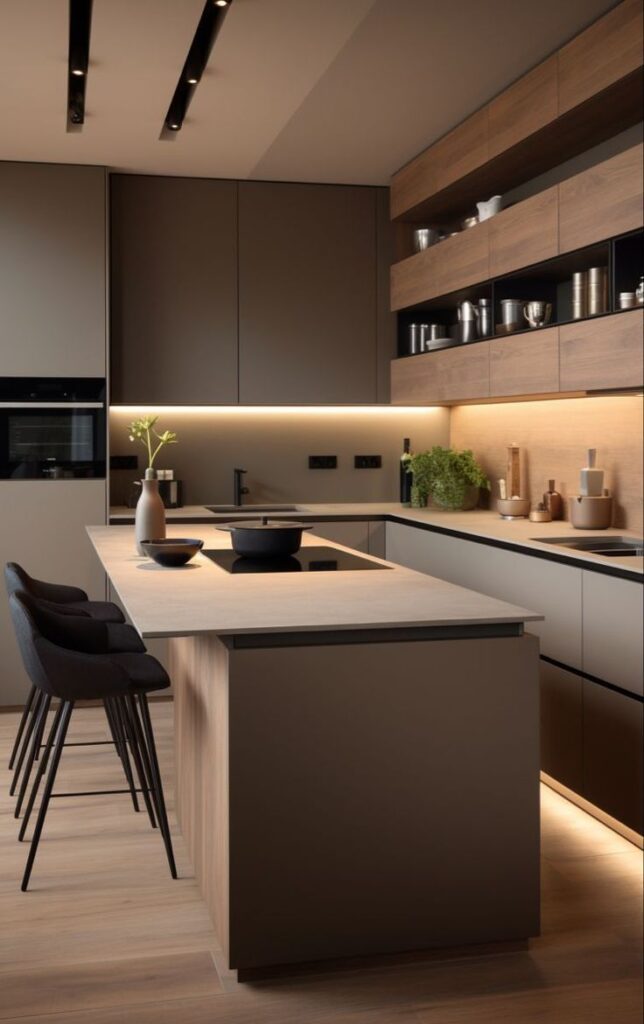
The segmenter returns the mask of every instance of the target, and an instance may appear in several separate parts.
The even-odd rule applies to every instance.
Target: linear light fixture
[[[181,129],[190,103],[208,62],[213,45],[233,0],[206,0],[204,7],[164,121],[161,138],[166,139],[177,133]]]
[[[79,130],[85,121],[85,98],[87,77],[88,73],[92,6],[92,0],[70,0],[69,7],[68,89],[67,114],[67,131]]]
[[[347,414],[386,416],[416,414],[426,414],[438,412],[441,407],[431,406],[392,406],[388,405],[372,406],[367,405],[361,406],[247,406],[233,405],[227,406],[131,405],[111,404],[110,411],[118,414],[131,415],[150,413],[178,413],[182,414],[235,415],[320,415],[343,416]]]

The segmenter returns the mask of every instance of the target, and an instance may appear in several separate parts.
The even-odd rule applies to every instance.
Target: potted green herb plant
[[[135,534],[137,549],[140,555],[146,554],[141,545],[141,541],[161,539],[166,537],[165,509],[158,490],[158,481],[153,467],[155,458],[166,445],[178,443],[176,433],[166,430],[161,434],[154,429],[159,417],[155,415],[148,415],[135,420],[128,426],[128,435],[131,442],[139,441],[145,447],[147,454],[147,465],[142,483],[142,491],[136,506],[135,521]]]
[[[413,473],[412,498],[412,507],[424,507],[430,497],[434,505],[444,509],[465,510],[474,508],[478,502],[480,488],[489,489],[489,481],[476,461],[471,450],[459,451],[434,445],[430,450],[414,453],[409,461],[407,471]]]

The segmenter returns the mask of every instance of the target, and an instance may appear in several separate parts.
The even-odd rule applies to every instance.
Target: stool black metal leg
[[[35,802],[42,778],[45,773],[48,764],[51,751],[58,728],[63,708],[62,701],[58,706],[48,736],[46,746],[39,764],[31,791],[29,799],[18,836],[19,841],[23,841],[29,821]]]
[[[143,797],[152,827],[156,829],[156,822],[150,794],[151,788],[149,777],[149,771],[146,775],[139,743],[129,715],[128,707],[125,701],[117,698],[115,702],[120,715],[123,728],[129,744]]]
[[[113,710],[110,705],[109,699],[103,699],[103,705],[110,732],[111,737],[115,747],[116,752],[122,761],[122,752],[119,745],[119,740],[115,730],[113,715]]]
[[[45,695],[39,710],[38,719],[34,729],[30,748],[26,763],[23,771],[19,794],[14,813],[14,817],[18,819],[22,807],[34,763],[41,744],[47,717],[51,702],[51,696]]]
[[[55,742],[55,746],[48,772],[40,808],[30,847],[21,887],[23,892],[27,890],[47,811],[69,724],[74,705],[72,701],[64,701],[61,718]]]
[[[121,718],[118,704],[116,700],[110,699],[104,703],[109,704],[114,726],[114,731],[118,740],[118,744],[117,748],[120,754],[127,783],[129,788],[134,810],[138,813],[140,810],[129,756],[127,746],[126,736]]]
[[[45,695],[38,691],[32,707],[31,713],[23,739],[9,792],[12,797],[15,793],[18,784],[24,760],[29,749],[31,739],[37,722],[40,709]]]
[[[15,759],[20,746],[20,742],[25,729],[34,700],[37,694],[36,688],[32,685],[26,702],[22,714],[18,729],[13,746],[8,766],[9,770],[13,769]]]
[[[162,785],[153,732],[146,695],[139,694],[139,704],[151,769],[153,786],[156,798],[156,804],[160,830],[163,838],[171,874],[173,878],[177,878],[177,874]],[[132,698],[132,705],[136,714],[136,702]]]

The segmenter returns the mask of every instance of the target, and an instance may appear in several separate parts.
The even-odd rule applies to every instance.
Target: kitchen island
[[[541,618],[531,612],[375,558],[360,556],[369,565],[341,572],[343,547],[305,536],[305,549],[320,548],[318,572],[231,573],[209,556],[230,548],[230,536],[202,525],[193,532],[205,539],[204,552],[182,569],[164,569],[135,554],[133,531],[126,527],[91,527],[89,534],[114,589],[142,637],[170,637],[170,664],[175,696],[176,802],[179,822],[202,891],[230,965],[244,978],[276,966],[341,958],[524,941],[539,931],[539,844],[538,641],[524,631],[524,622]],[[172,525],[168,535],[181,536],[185,529]]]

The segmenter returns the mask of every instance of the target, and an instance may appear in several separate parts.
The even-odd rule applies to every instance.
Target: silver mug
[[[552,312],[552,304],[544,301],[530,301],[525,303],[523,313],[526,320],[531,328],[538,328],[547,324],[550,320]]]
[[[439,240],[439,232],[431,228],[420,228],[413,231],[414,252],[420,252],[425,250]]]

